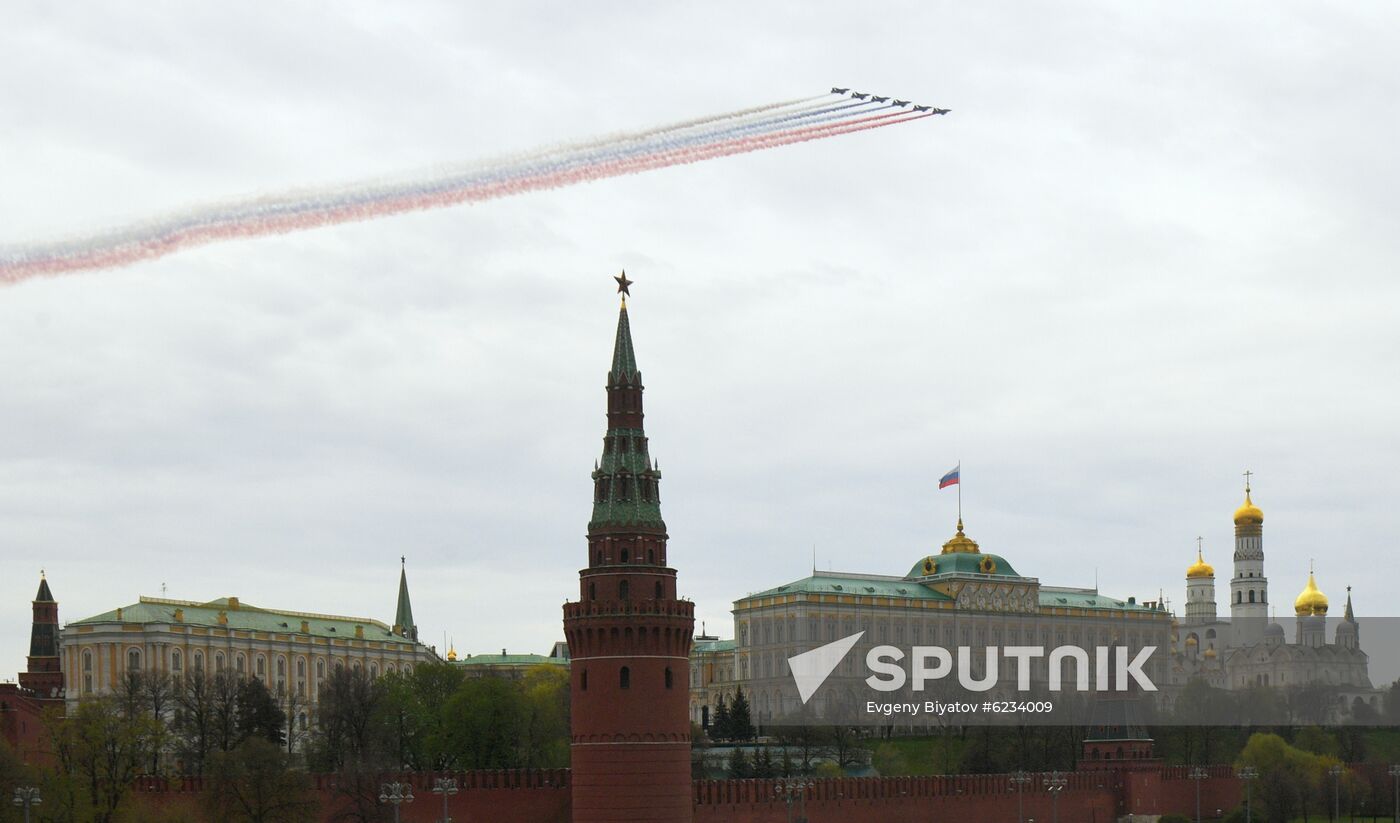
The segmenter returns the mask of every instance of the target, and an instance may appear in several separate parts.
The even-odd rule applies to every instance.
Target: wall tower
[[[59,641],[58,604],[54,599],[45,576],[41,570],[41,580],[32,607],[31,644],[25,672],[19,674],[19,685],[42,699],[63,699],[63,678],[60,664]]]
[[[660,472],[650,458],[643,423],[643,386],[632,343],[626,300],[629,282],[624,274],[616,279],[623,298],[607,385],[607,426],[601,459],[593,472],[593,510],[588,528],[586,565],[580,572],[579,600],[564,605],[564,625],[571,658],[571,751],[572,817],[575,823],[630,821],[685,823],[693,818],[688,703],[689,655],[693,632],[693,603],[677,599],[676,570],[667,565],[667,532],[659,506]]]
[[[1234,575],[1230,584],[1231,628],[1235,646],[1249,646],[1262,642],[1268,618],[1267,579],[1264,575],[1264,555],[1262,547],[1262,533],[1263,513],[1252,501],[1249,479],[1251,473],[1246,472],[1246,499],[1234,514],[1235,534]]]

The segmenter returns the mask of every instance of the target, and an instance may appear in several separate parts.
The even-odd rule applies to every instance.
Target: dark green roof
[[[846,594],[852,595],[897,597],[945,601],[952,599],[942,593],[902,578],[829,572],[819,572],[813,575],[788,584],[751,595],[742,599],[749,599],[797,593]]]
[[[401,577],[398,595],[395,621],[394,625],[408,632],[416,628],[414,621],[406,578],[406,569],[401,566]]]
[[[635,384],[641,381],[632,341],[625,298],[619,313],[615,342],[615,348],[609,376],[609,384]]]
[[[1004,577],[1020,577],[1008,561],[998,555],[987,553],[952,552],[945,554],[932,555],[915,563],[906,578],[911,580],[932,576],[948,574],[969,574],[990,575]],[[930,561],[933,566],[933,571],[927,571]]]
[[[554,664],[568,666],[570,659],[538,654],[498,654],[468,655],[452,661],[453,665],[466,666],[514,665],[520,666]]]
[[[736,647],[735,640],[731,639],[725,640],[697,640],[693,642],[692,653],[707,653],[733,651]]]
[[[229,597],[203,603],[142,597],[137,603],[77,621],[68,625],[88,625],[109,623],[138,624],[162,623],[259,632],[301,634],[301,621],[307,621],[309,636],[355,640],[355,626],[363,627],[364,640],[391,642],[420,645],[412,640],[394,635],[390,627],[374,619],[259,608],[242,602],[233,608]],[[220,612],[227,616],[227,625],[219,623]],[[181,610],[183,621],[175,621],[176,609]]]

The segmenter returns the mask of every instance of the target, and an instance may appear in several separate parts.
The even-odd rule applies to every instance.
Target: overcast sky
[[[101,228],[211,199],[421,168],[851,86],[952,108],[953,114],[893,128],[499,201],[192,250],[140,265],[0,288],[0,678],[22,669],[39,567],[45,567],[65,621],[159,595],[200,601],[234,594],[252,605],[392,619],[400,555],[406,555],[415,615],[428,642],[454,639],[459,652],[546,651],[562,636],[560,604],[577,593],[616,315],[612,276],[624,266],[634,281],[631,315],[679,587],[712,633],[732,635],[731,601],[822,567],[901,575],[953,533],[956,498],[936,480],[961,458],[968,534],[1044,584],[1094,586],[1113,596],[1184,598],[1183,575],[1201,535],[1224,603],[1242,471],[1254,470],[1272,597],[1286,617],[1315,557],[1318,583],[1339,607],[1349,584],[1361,614],[1395,614],[1400,388],[1397,384],[1400,13],[1393,4],[862,4],[363,4],[215,3],[11,4],[0,23],[0,246]]]

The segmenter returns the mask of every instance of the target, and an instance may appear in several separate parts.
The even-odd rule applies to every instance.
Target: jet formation
[[[909,100],[892,99],[888,96],[878,96],[853,90],[849,88],[832,87],[830,93],[844,96],[848,95],[854,100],[878,103],[884,103],[891,107],[910,108],[915,112],[942,115],[949,113],[952,109],[940,108],[927,105],[913,105]]]

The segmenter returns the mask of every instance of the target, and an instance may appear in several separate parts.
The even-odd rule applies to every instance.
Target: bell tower
[[[1268,581],[1264,573],[1264,554],[1262,546],[1263,513],[1252,501],[1250,483],[1252,472],[1245,472],[1246,484],[1246,497],[1244,502],[1234,513],[1235,536],[1234,575],[1230,583],[1231,629],[1236,646],[1252,646],[1262,641],[1268,618]]]
[[[564,605],[564,625],[571,658],[571,753],[572,817],[575,823],[614,821],[685,823],[693,818],[688,703],[689,657],[693,632],[693,604],[677,598],[676,571],[667,564],[667,534],[659,503],[660,472],[650,456],[643,424],[643,385],[632,342],[626,299],[631,283],[624,274],[615,278],[623,295],[607,387],[607,427],[600,460],[593,471],[593,509],[588,527],[586,565],[580,572],[579,600]]]

